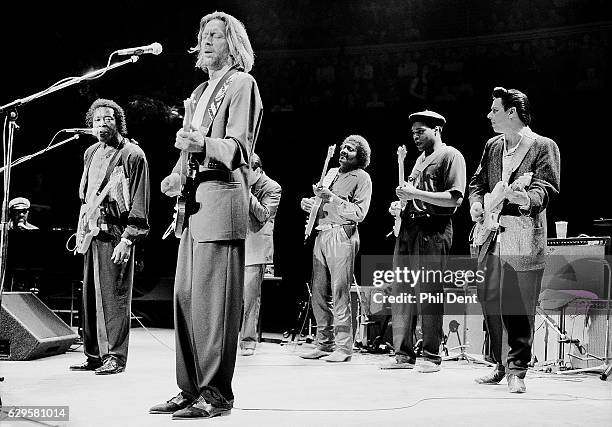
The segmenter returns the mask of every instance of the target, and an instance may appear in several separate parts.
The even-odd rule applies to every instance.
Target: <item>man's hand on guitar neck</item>
[[[184,151],[189,152],[194,152],[199,153],[204,151],[205,147],[205,142],[204,135],[198,130],[191,130],[187,132],[181,129],[176,133],[175,147]]]
[[[181,179],[180,175],[176,173],[173,173],[168,176],[162,180],[161,185],[161,192],[166,195],[170,197],[175,197],[181,195]]]
[[[410,182],[406,182],[401,186],[396,187],[396,194],[401,202],[407,202],[416,198],[418,191],[414,185]]]

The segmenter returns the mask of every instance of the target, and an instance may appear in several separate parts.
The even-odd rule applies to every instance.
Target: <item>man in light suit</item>
[[[241,355],[249,356],[254,354],[257,341],[257,329],[261,300],[261,288],[266,264],[273,264],[273,240],[274,221],[281,196],[281,187],[278,183],[267,176],[263,170],[261,160],[257,154],[253,154],[251,158],[251,169],[249,177],[251,188],[249,211],[249,221],[245,246],[246,257],[245,264],[244,300],[242,326],[240,336]]]
[[[188,225],[183,231],[179,248],[174,291],[177,383],[181,393],[166,402],[152,407],[149,412],[172,414],[174,419],[205,418],[228,414],[232,407],[234,398],[231,385],[236,357],[241,314],[245,261],[244,242],[246,238],[249,206],[248,165],[253,152],[262,111],[262,104],[256,81],[248,72],[252,69],[254,56],[247,33],[242,23],[232,16],[221,12],[215,12],[201,18],[197,46],[191,51],[198,52],[197,67],[208,73],[209,80],[196,88],[191,97],[195,111],[188,131],[178,130],[174,147],[190,154],[190,165],[197,163],[195,201],[199,204],[197,212],[190,216]],[[182,155],[172,173],[161,182],[161,191],[168,196],[177,196],[189,168],[186,155]]]
[[[483,220],[483,195],[491,192],[498,182],[502,181],[507,195],[499,217],[499,230],[491,234],[481,247],[479,256],[480,268],[485,268],[486,276],[479,293],[491,346],[491,355],[497,365],[492,373],[475,380],[480,384],[498,384],[507,373],[509,392],[522,393],[526,391],[524,379],[531,356],[531,348],[533,340],[535,312],[543,275],[546,244],[546,208],[551,198],[558,194],[560,183],[560,156],[558,147],[554,141],[533,132],[529,127],[531,121],[530,106],[527,96],[518,90],[498,87],[493,90],[491,110],[488,116],[494,131],[499,135],[487,141],[479,167],[471,179],[469,187],[470,212],[474,222]],[[513,189],[508,186],[526,173],[533,173],[531,183],[523,189]],[[502,356],[502,348],[509,350]]]

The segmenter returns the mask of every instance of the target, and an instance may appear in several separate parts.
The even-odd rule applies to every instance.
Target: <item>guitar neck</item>
[[[330,157],[326,157],[320,179],[319,184],[319,186],[322,185],[326,175],[330,159]]]

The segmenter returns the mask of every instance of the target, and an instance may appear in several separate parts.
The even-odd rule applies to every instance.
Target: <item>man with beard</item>
[[[345,139],[340,148],[339,168],[330,169],[321,186],[313,187],[315,195],[321,198],[322,202],[319,208],[315,225],[317,232],[313,249],[312,284],[312,306],[317,325],[317,345],[315,349],[300,356],[306,359],[321,359],[331,362],[343,362],[351,360],[353,342],[350,297],[350,286],[353,281],[354,263],[359,247],[359,234],[356,225],[364,220],[369,208],[372,190],[372,184],[369,174],[363,170],[370,164],[370,148],[368,142],[360,135],[351,135]],[[301,208],[309,214],[314,204],[315,197],[301,199]]]
[[[551,198],[558,194],[560,183],[560,152],[554,140],[535,134],[529,127],[531,120],[530,104],[526,95],[518,90],[498,87],[493,90],[491,109],[487,116],[495,132],[500,134],[487,141],[480,164],[470,182],[470,211],[473,222],[483,221],[483,199],[501,180],[506,196],[499,218],[499,230],[491,233],[480,249],[479,259],[486,272],[485,282],[478,290],[491,346],[491,356],[497,364],[493,372],[475,380],[480,384],[498,384],[506,375],[510,393],[522,393],[526,391],[524,380],[530,360],[534,330],[535,312],[545,265],[546,235],[546,208]],[[532,172],[530,184],[524,188],[509,187],[516,179]],[[509,348],[507,355],[502,355],[502,348]]]
[[[245,247],[246,256],[245,263],[245,272],[243,316],[240,337],[241,356],[250,356],[254,354],[257,342],[257,330],[261,300],[261,288],[266,265],[273,263],[274,246],[273,241],[274,223],[282,192],[281,186],[263,172],[261,158],[254,152],[251,158],[251,170],[249,176],[250,193],[249,216],[249,221]]]
[[[418,150],[422,153],[417,160],[406,183],[395,190],[400,201],[392,202],[389,212],[395,216],[401,214],[402,223],[396,241],[393,260],[393,270],[407,268],[413,271],[444,271],[452,243],[453,229],[451,217],[462,203],[466,181],[466,169],[464,157],[458,150],[442,142],[441,131],[446,121],[444,117],[436,112],[426,110],[408,116],[412,126],[412,136]],[[439,349],[443,333],[442,326],[444,303],[434,299],[421,301],[421,294],[427,294],[433,296],[444,295],[443,283],[439,281],[427,282],[421,280],[417,283],[395,282],[392,286],[393,295],[411,294],[416,296],[416,302],[392,303],[393,344],[395,351],[395,359],[380,366],[381,369],[412,369],[417,361],[413,340],[418,314],[421,314],[423,335],[423,354],[425,359],[419,367],[420,372],[436,372],[440,370],[441,359]],[[406,205],[403,211],[401,202]]]
[[[167,402],[153,406],[149,412],[173,414],[173,419],[206,418],[230,414],[234,398],[231,384],[236,360],[244,283],[245,249],[250,197],[248,179],[250,157],[253,153],[263,106],[256,82],[248,72],[253,68],[254,56],[247,33],[242,23],[232,16],[221,12],[215,12],[202,17],[196,46],[192,51],[198,52],[197,67],[208,73],[209,80],[195,89],[190,100],[196,107],[188,130],[178,130],[174,146],[183,152],[172,173],[161,182],[161,191],[168,196],[178,195],[190,169],[195,163],[195,202],[199,209],[190,216],[180,241],[174,287],[176,358],[176,376],[180,392]]]
[[[149,181],[147,160],[144,153],[134,140],[128,139],[124,110],[112,100],[98,99],[90,107],[86,116],[86,125],[95,129],[99,141],[87,149],[84,156],[84,168],[79,189],[81,201],[90,203],[110,184],[110,189],[100,204],[99,234],[93,238],[85,255],[83,287],[83,332],[84,350],[87,360],[81,364],[70,366],[73,371],[94,371],[98,375],[116,374],[124,371],[127,360],[130,325],[130,309],[134,270],[134,244],[148,234]]]

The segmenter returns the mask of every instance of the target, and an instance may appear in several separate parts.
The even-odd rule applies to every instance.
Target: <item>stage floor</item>
[[[165,401],[177,393],[174,365],[174,334],[170,329],[150,329],[153,335],[141,328],[134,328],[131,334],[129,361],[125,373],[108,376],[97,376],[90,372],[70,372],[67,366],[85,360],[81,348],[65,354],[31,361],[0,362],[0,376],[6,377],[0,388],[4,412],[12,405],[48,405],[69,406],[70,422],[11,422],[0,417],[0,424],[21,427],[29,425],[110,426],[164,426],[194,422],[232,426],[265,426],[274,425],[293,426],[450,425],[454,426],[505,425],[524,426],[531,425],[560,426],[564,425],[609,426],[612,418],[612,380],[603,383],[596,374],[568,376],[530,372],[526,380],[527,393],[522,395],[508,394],[506,382],[496,386],[477,385],[472,379],[488,372],[490,368],[461,361],[444,362],[440,373],[424,374],[411,370],[379,370],[377,364],[389,359],[387,355],[355,354],[351,362],[336,364],[301,359],[296,355],[312,346],[307,344],[298,346],[261,343],[253,357],[239,357],[233,383],[236,400],[231,416],[197,421],[173,421],[169,415],[149,415],[148,409],[151,405]]]

